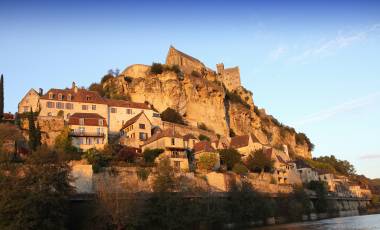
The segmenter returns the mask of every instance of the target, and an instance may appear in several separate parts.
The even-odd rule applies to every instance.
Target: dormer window
[[[91,100],[91,97],[90,96],[86,96],[86,100],[89,101]]]
[[[67,100],[70,101],[72,100],[72,95],[70,94],[67,95]]]
[[[58,100],[62,100],[63,98],[62,94],[60,92],[58,95]]]
[[[49,93],[49,99],[54,99],[54,94],[53,93]]]

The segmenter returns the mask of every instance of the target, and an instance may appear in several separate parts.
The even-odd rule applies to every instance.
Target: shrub
[[[199,78],[203,76],[198,72],[199,71],[194,70],[191,72],[191,76]]]
[[[153,163],[156,158],[162,153],[165,151],[162,149],[146,149],[145,151],[144,149],[143,155],[144,161],[147,163]]]
[[[274,161],[268,157],[266,155],[263,151],[262,149],[254,152],[249,155],[246,163],[249,170],[257,172],[258,171],[262,173],[263,172],[269,172],[273,170],[274,165]]]
[[[227,90],[226,91],[225,99],[231,102],[231,103],[240,104],[244,106],[245,108],[250,109],[250,105],[239,96],[241,95],[239,95],[235,92],[231,92]]]
[[[204,153],[199,157],[199,161],[197,163],[199,169],[206,170],[212,170],[215,166],[217,163],[219,159],[218,160],[218,155],[215,153]]]
[[[309,151],[313,151],[315,146],[306,135],[307,134],[301,133],[297,133],[296,136],[296,143],[302,145],[306,143],[308,145]]]
[[[107,74],[103,76],[101,80],[101,84],[103,84],[109,80],[115,77],[111,74]]]
[[[59,110],[57,114],[58,117],[64,117],[64,111],[63,110]]]
[[[136,172],[138,178],[142,181],[146,181],[148,178],[150,174],[150,170],[147,168],[138,168]]]
[[[164,69],[164,66],[160,63],[152,63],[152,65],[150,71],[153,74],[159,74],[163,73]]]
[[[199,140],[202,141],[210,141],[210,138],[208,136],[201,134],[199,136]]]
[[[202,122],[201,123],[197,123],[199,124],[197,125],[199,129],[205,130],[208,131],[209,130],[206,125]]]
[[[243,175],[247,174],[249,171],[247,167],[243,164],[242,163],[238,163],[234,165],[232,171],[236,173],[236,174]]]
[[[228,149],[224,149],[220,151],[220,155],[221,161],[223,164],[227,166],[227,170],[231,170],[235,164],[239,163],[241,160],[241,156],[239,152],[235,149],[230,148]]]
[[[175,110],[169,107],[166,110],[161,113],[161,119],[164,121],[175,123],[181,124],[185,124],[185,123],[181,115]]]
[[[101,94],[102,98],[105,94],[104,89],[103,91],[103,86],[100,84],[96,83],[92,83],[89,87],[88,90],[98,92],[100,96]]]
[[[107,167],[108,166],[110,161],[111,161],[111,156],[109,155],[103,154],[98,151],[95,149],[88,149],[82,157],[86,159],[92,166],[94,173],[97,173],[101,171],[103,167]]]
[[[138,154],[134,148],[123,147],[117,154],[117,159],[123,161],[130,163],[134,163],[138,155]]]

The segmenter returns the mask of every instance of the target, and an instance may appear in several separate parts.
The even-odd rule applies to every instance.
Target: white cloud
[[[380,30],[380,24],[374,24],[359,31],[349,33],[345,33],[340,31],[336,37],[324,40],[315,44],[290,58],[289,61],[294,62],[302,62],[310,58],[315,57],[327,56],[335,53],[339,50],[343,48],[351,46],[355,43],[366,39],[370,33]]]
[[[298,121],[292,123],[296,125],[301,125],[313,123],[329,119],[330,118],[346,112],[356,110],[372,104],[376,102],[377,98],[379,100],[380,92],[378,92],[359,98],[338,105],[321,111],[307,116]]]
[[[276,60],[278,60],[281,56],[285,55],[284,54],[287,50],[287,48],[283,47],[278,47],[278,48],[271,52],[270,57],[271,59],[275,61]]]

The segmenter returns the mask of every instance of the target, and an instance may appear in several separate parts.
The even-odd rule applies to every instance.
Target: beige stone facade
[[[185,141],[182,136],[172,130],[165,130],[155,134],[149,139],[145,143],[141,148],[143,152],[147,149],[163,149],[164,153],[159,156],[158,161],[162,157],[168,157],[172,165],[176,171],[189,171],[189,165],[187,155]]]
[[[126,122],[120,131],[120,143],[129,147],[141,148],[139,147],[144,144],[144,140],[145,141],[151,137],[152,124],[144,112],[140,112],[140,113]]]
[[[33,113],[34,112],[36,112],[40,110],[40,105],[39,101],[40,99],[40,95],[36,90],[32,89],[31,88],[18,104],[18,113],[23,114],[21,113],[30,112],[32,108]]]
[[[100,115],[96,114],[74,113],[69,119],[68,124],[71,131],[70,135],[72,139],[72,145],[85,151],[92,148],[103,149],[108,142],[108,129],[106,119]]]
[[[176,49],[172,46],[169,49],[166,60],[166,64],[170,66],[177,65],[182,69],[185,73],[190,74],[194,71],[201,73],[205,70],[206,70],[206,66],[200,61],[199,60],[188,55]]]

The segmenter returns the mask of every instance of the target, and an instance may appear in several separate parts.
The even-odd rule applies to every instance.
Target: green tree
[[[143,156],[145,163],[153,163],[158,156],[165,151],[162,149],[145,149],[143,153]]]
[[[236,174],[243,175],[247,174],[249,171],[248,169],[245,165],[241,163],[238,163],[234,165],[232,169],[232,171],[236,173]]]
[[[316,192],[317,196],[317,199],[314,204],[316,211],[320,213],[328,211],[327,210],[328,204],[327,199],[328,191],[326,182],[318,181],[311,181],[307,186],[307,188],[312,190]]]
[[[38,126],[36,128],[35,124],[35,120],[33,111],[31,109],[28,115],[29,129],[29,133],[28,131],[29,137],[29,141],[28,143],[29,147],[32,151],[36,151],[37,147],[41,146],[41,134],[40,130]]]
[[[201,134],[199,136],[199,140],[202,141],[210,141],[210,138],[208,136]]]
[[[59,153],[62,158],[62,159],[69,160],[76,160],[80,159],[80,154],[78,149],[72,145],[72,139],[70,136],[70,129],[66,126],[56,138],[55,140],[54,149]]]
[[[161,119],[164,121],[175,123],[181,124],[185,124],[185,123],[181,115],[175,110],[169,107],[166,110],[161,113]]]
[[[163,73],[164,69],[164,66],[160,63],[152,63],[152,65],[150,71],[153,74],[159,74]]]
[[[315,161],[331,165],[335,170],[338,173],[342,174],[346,176],[354,175],[356,172],[355,168],[351,163],[346,160],[340,160],[338,159],[333,155],[329,156],[323,156],[316,158],[312,159]]]
[[[239,163],[241,160],[241,156],[239,152],[235,149],[230,148],[228,149],[224,149],[220,151],[220,155],[221,161],[223,164],[227,166],[227,170],[231,170],[235,164]]]
[[[268,172],[272,171],[272,170],[274,166],[274,161],[267,156],[263,151],[264,150],[260,149],[252,153],[248,156],[246,164],[250,171],[258,171],[261,173],[265,172],[264,171]]]
[[[199,161],[197,163],[199,169],[206,170],[208,171],[213,169],[217,163],[219,159],[218,160],[218,155],[215,153],[204,153],[199,157]]]
[[[4,78],[2,73],[0,80],[0,121],[4,120],[3,119],[4,113]]]
[[[68,211],[68,199],[73,189],[70,185],[70,169],[66,163],[58,161],[58,157],[56,153],[46,149],[38,149],[23,163],[0,164],[0,229],[65,229],[65,222]]]
[[[170,159],[165,157],[161,159],[160,160],[157,166],[157,173],[155,179],[153,183],[153,191],[159,193],[165,193],[172,192],[175,190],[176,186],[176,182],[174,174],[174,171],[170,163]]]
[[[93,83],[89,86],[88,90],[98,92],[102,97],[105,96],[105,91],[104,93],[103,86],[101,84],[97,83]]]

